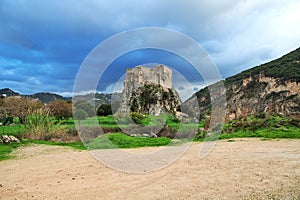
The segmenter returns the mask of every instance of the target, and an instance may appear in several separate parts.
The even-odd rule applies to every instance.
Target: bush
[[[204,139],[206,137],[207,133],[207,132],[203,130],[199,130],[197,134],[195,135],[194,139],[195,141]]]
[[[131,112],[130,115],[131,119],[135,122],[134,123],[143,125],[147,125],[148,124],[146,119],[146,121],[144,120],[148,117],[146,115],[136,112]]]
[[[47,108],[51,111],[50,114],[55,117],[59,120],[66,119],[66,118],[70,118],[72,115],[72,104],[70,103],[68,103],[62,100],[56,100],[49,103],[48,102]]]
[[[107,116],[112,114],[112,109],[110,104],[102,104],[98,107],[97,111],[97,115],[100,116]]]
[[[265,112],[262,112],[258,113],[256,117],[258,118],[265,119],[266,117],[266,113]]]

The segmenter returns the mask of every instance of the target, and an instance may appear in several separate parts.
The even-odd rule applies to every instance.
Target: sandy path
[[[19,156],[15,159],[0,162],[0,199],[273,199],[300,199],[300,140],[262,141],[258,139],[236,139],[236,142],[218,141],[212,152],[202,160],[198,158],[200,143],[194,143],[188,151],[177,161],[168,167],[154,172],[142,174],[131,174],[118,171],[109,168],[99,162],[87,151],[75,151],[69,148],[39,145],[19,149],[16,153]]]

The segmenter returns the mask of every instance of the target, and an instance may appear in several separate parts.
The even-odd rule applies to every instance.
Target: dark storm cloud
[[[106,1],[89,0],[85,1],[68,0],[64,1],[46,1],[30,0],[19,1],[1,0],[0,5],[0,71],[0,88],[9,87],[20,92],[29,93],[44,91],[58,92],[64,94],[71,93],[76,74],[81,64],[91,51],[100,43],[114,34],[134,28],[151,26],[167,28],[179,31],[191,37],[204,47],[210,56],[217,65],[223,77],[229,76],[246,69],[282,55],[298,47],[300,42],[300,19],[298,13],[300,9],[300,4],[298,0],[279,1],[281,0],[245,1],[228,0],[224,1],[205,0],[177,1],[167,0],[163,1],[155,0],[135,1],[137,0],[121,1],[114,0]],[[149,62],[162,63],[170,66],[179,71],[193,83],[200,83],[201,79],[195,73],[188,63],[172,54],[146,50],[144,51],[134,52],[115,61],[102,79],[99,89],[105,91],[110,85],[124,74],[126,68]],[[164,37],[154,39],[160,43],[164,43]]]

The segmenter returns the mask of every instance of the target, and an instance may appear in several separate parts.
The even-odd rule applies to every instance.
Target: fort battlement
[[[143,66],[137,66],[131,69],[129,67],[126,72],[126,79],[124,82],[124,88],[129,86],[130,88],[135,89],[144,85],[145,84],[149,83],[158,84],[164,87],[168,88],[172,88],[172,70],[167,67],[163,65],[157,65],[152,68],[148,68]]]

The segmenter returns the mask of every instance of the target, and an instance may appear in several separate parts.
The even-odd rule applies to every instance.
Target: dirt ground
[[[203,143],[193,143],[186,153],[170,166],[154,172],[136,174],[119,171],[109,168],[97,160],[87,151],[78,151],[65,147],[35,145],[18,149],[14,153],[17,157],[13,159],[0,162],[0,199],[132,199],[262,199],[300,199],[300,140],[271,140],[263,141],[259,139],[234,139],[233,143],[226,140],[216,142],[215,148],[204,159],[199,159],[199,149]],[[143,152],[146,148],[132,150]]]

